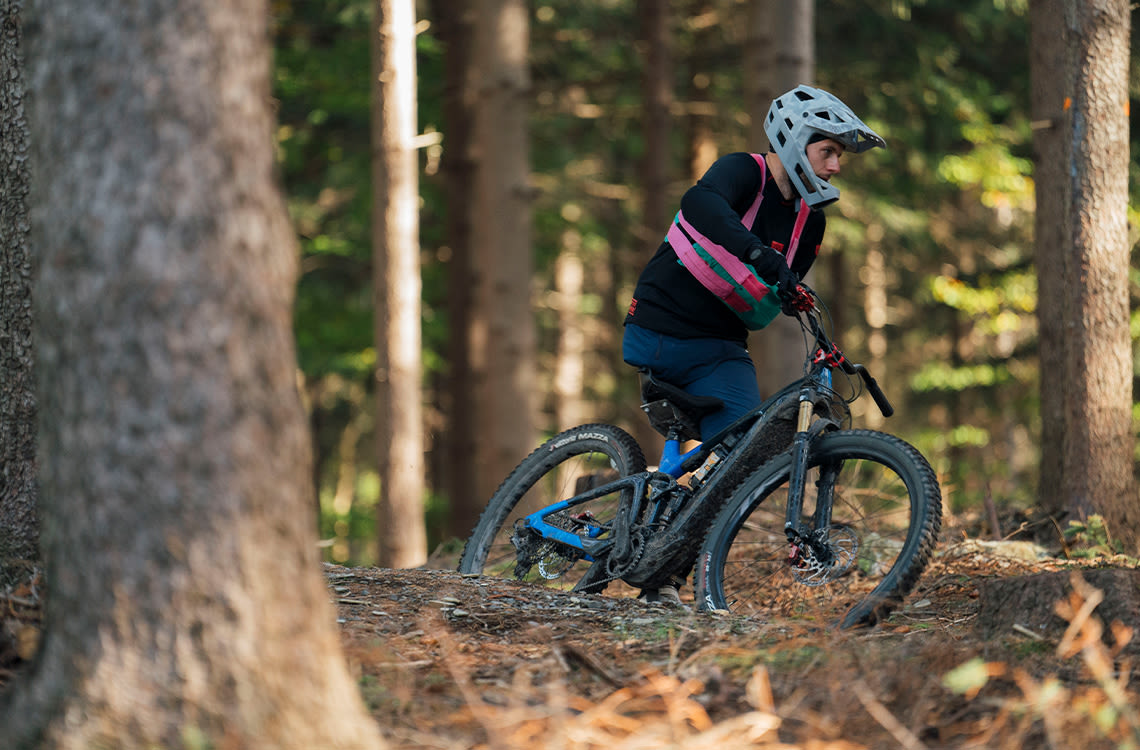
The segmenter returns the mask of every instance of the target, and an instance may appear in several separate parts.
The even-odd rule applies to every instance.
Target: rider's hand
[[[794,316],[800,312],[808,312],[815,308],[815,303],[813,298],[805,287],[798,284],[792,288],[791,294],[780,294],[782,312],[787,315]]]
[[[760,278],[770,285],[777,285],[781,291],[794,289],[799,281],[798,276],[788,267],[786,257],[781,253],[758,240],[745,253],[745,261],[754,267]]]

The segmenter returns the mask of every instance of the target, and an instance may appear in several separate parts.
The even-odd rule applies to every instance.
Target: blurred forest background
[[[937,468],[951,512],[977,509],[988,496],[1000,510],[1034,506],[1040,453],[1039,389],[1059,374],[1039,372],[1033,239],[1034,207],[1027,0],[829,0],[815,8],[815,83],[839,96],[888,142],[889,149],[847,159],[837,181],[843,198],[828,210],[828,237],[808,281],[828,299],[844,349],[876,375],[898,410],[884,428],[914,443]],[[672,90],[664,152],[650,154],[643,24],[635,0],[534,0],[529,30],[532,264],[529,293],[535,322],[535,412],[475,426],[475,432],[517,430],[528,446],[577,422],[611,421],[646,439],[635,374],[619,357],[621,321],[637,274],[659,241],[681,194],[720,153],[767,150],[756,138],[745,59],[749,42],[744,0],[678,0],[671,3],[667,32]],[[273,1],[279,155],[291,212],[304,252],[294,322],[317,459],[314,478],[327,560],[364,565],[377,563],[378,472],[371,218],[370,0]],[[455,258],[448,236],[449,204],[443,173],[452,130],[442,31],[456,6],[441,0],[419,3],[417,48],[421,210],[422,342],[427,549],[447,551],[463,533],[461,504],[483,505],[487,497],[457,498],[457,487],[494,487],[503,477],[464,476],[483,468],[457,462],[445,444],[455,422],[474,413],[454,396],[448,305],[461,288],[449,281]],[[1129,226],[1132,359],[1140,333],[1140,277],[1135,264],[1137,163],[1131,160]],[[663,172],[664,199],[647,216],[646,185],[655,167]],[[879,426],[862,402],[855,403],[857,423]],[[1130,100],[1140,99],[1140,75],[1132,58]],[[1140,134],[1133,122],[1130,137],[1134,154]],[[1133,403],[1133,424],[1140,424],[1140,405]]]

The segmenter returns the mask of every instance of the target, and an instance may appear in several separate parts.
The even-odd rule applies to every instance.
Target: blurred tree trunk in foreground
[[[90,3],[83,0],[38,0],[29,6],[26,31],[32,151],[36,321],[43,546],[48,571],[47,630],[32,672],[6,692],[0,707],[0,748],[151,748],[155,747],[376,748],[383,745],[343,662],[326,586],[320,573],[310,499],[310,449],[298,393],[291,315],[297,261],[296,244],[274,175],[266,4],[258,0],[206,5],[186,0]]]
[[[28,239],[28,125],[24,104],[24,83],[21,41],[21,0],[0,0],[0,109],[0,240],[0,586],[21,574],[15,569],[16,561],[29,561],[38,557],[38,526],[35,473],[36,430],[31,261]]]
[[[398,569],[423,565],[427,556],[424,511],[424,480],[423,415],[421,385],[421,284],[419,264],[419,195],[418,160],[415,142],[417,130],[415,33],[415,0],[376,0],[372,40],[373,100],[373,265],[377,367],[377,445],[381,491],[378,513],[379,565]]]

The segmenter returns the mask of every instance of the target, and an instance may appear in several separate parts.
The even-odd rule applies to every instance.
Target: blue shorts
[[[632,366],[649,370],[654,376],[697,396],[713,396],[724,400],[725,408],[704,418],[700,425],[702,439],[710,438],[759,405],[761,400],[754,364],[743,344],[715,338],[681,339],[658,333],[633,324],[626,324],[623,339],[623,360]]]

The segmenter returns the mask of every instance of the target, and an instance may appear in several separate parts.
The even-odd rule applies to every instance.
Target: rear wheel
[[[523,518],[545,507],[616,479],[646,470],[646,461],[634,438],[618,427],[601,423],[575,427],[552,438],[523,460],[493,495],[466,544],[459,565],[459,572],[509,577],[565,589],[575,588],[595,593],[605,588],[607,581],[579,550],[544,538],[519,524]],[[546,517],[546,521],[573,534],[596,539],[606,538],[623,497],[623,491],[616,491]]]
[[[913,587],[931,557],[941,525],[941,494],[934,472],[919,452],[900,438],[866,430],[845,430],[820,436],[812,446],[801,529],[809,543],[792,546],[785,532],[785,512],[791,454],[779,455],[741,483],[710,528],[698,560],[696,582],[698,602],[706,609],[725,609],[749,615],[808,613],[810,609],[827,618],[839,616],[843,627],[875,624],[888,614]],[[831,519],[824,530],[815,530],[815,516],[822,497],[825,510],[830,495]]]

